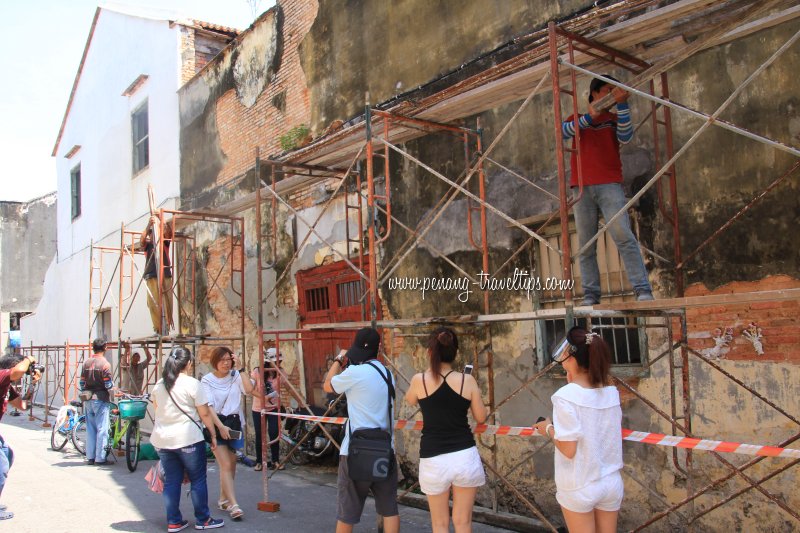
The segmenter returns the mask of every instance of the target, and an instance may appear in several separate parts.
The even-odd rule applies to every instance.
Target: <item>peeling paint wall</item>
[[[0,202],[0,309],[3,313],[16,312],[29,312],[35,309],[42,294],[45,273],[56,252],[56,194],[52,193],[26,203],[8,202]]]
[[[289,12],[302,2],[283,2],[285,35],[302,24],[300,53],[303,75],[285,87],[269,81],[251,108],[237,102],[232,77],[234,50],[209,71],[219,73],[215,82],[189,84],[180,97],[193,112],[182,116],[182,200],[185,206],[215,205],[246,194],[252,188],[254,147],[275,150],[274,138],[291,126],[287,120],[259,123],[250,114],[259,106],[270,119],[281,91],[306,91],[304,119],[319,134],[335,119],[347,120],[362,113],[366,91],[374,104],[432,79],[548,20],[575,11],[587,2],[531,2],[393,3],[365,1],[305,3],[303,14]],[[796,181],[788,180],[690,264],[688,295],[719,294],[799,287],[798,251],[792,240],[798,216]],[[722,305],[689,313],[690,348],[701,350],[712,348],[714,327],[733,327],[734,338],[720,365],[791,413],[799,412],[795,385],[800,382],[796,302],[767,302],[735,307]],[[789,157],[714,128],[678,163],[680,220],[684,250],[691,250],[791,163]],[[544,95],[535,98],[491,156],[506,169],[487,161],[488,201],[515,219],[553,212],[557,188],[552,99]],[[703,437],[772,444],[792,436],[796,427],[694,355],[690,363],[693,431]],[[799,27],[794,21],[701,54],[670,71],[670,94],[676,100],[710,113],[735,87]],[[725,470],[709,454],[696,453],[694,474],[688,480],[673,463],[671,450],[639,444],[625,443],[626,495],[620,526],[628,529],[686,495],[687,483],[700,488]],[[799,58],[786,55],[741,96],[725,119],[796,146],[797,106],[793,77]],[[481,271],[481,258],[468,241],[466,200],[458,197],[393,274],[402,278],[459,278],[462,274],[435,255],[436,248],[472,276]],[[293,274],[337,258],[331,249],[344,250],[344,198],[339,196],[316,227],[320,233],[300,248],[297,260],[265,303],[267,327],[296,327],[297,297]],[[561,516],[554,497],[552,448],[535,439],[482,438],[484,445],[496,444],[499,470],[552,517]],[[512,322],[491,325],[495,402],[501,401],[546,364],[538,355],[534,322]],[[449,186],[414,164],[393,153],[390,158],[393,215],[412,227],[433,210]],[[424,300],[419,291],[389,289],[380,289],[385,319],[482,313],[482,295],[476,291],[463,303],[456,291],[429,293]],[[699,519],[698,529],[782,531],[785,516],[773,505],[750,494]],[[497,423],[525,426],[551,411],[550,396],[565,380],[557,371],[519,393],[498,411]],[[404,144],[400,147],[452,180],[463,172],[463,146],[450,136],[433,134]],[[649,191],[635,209],[644,245],[670,258],[674,237],[658,211],[655,191]],[[656,170],[649,128],[643,127],[623,153],[626,189],[635,193]],[[401,372],[409,377],[427,366],[422,329],[387,331],[385,340]],[[279,207],[279,264],[264,273],[269,293],[307,232],[305,223],[283,206]],[[667,413],[674,392],[680,404],[681,382],[670,384],[668,358],[663,358],[631,383]],[[491,212],[488,219],[491,268],[497,269],[528,237]],[[625,427],[671,433],[674,429],[640,400],[626,394],[623,407]],[[462,327],[462,358],[474,362],[484,393],[488,394],[486,371],[488,335]],[[517,110],[516,102],[464,119],[463,126],[481,127],[486,147]],[[290,193],[288,200],[309,223],[319,214],[324,196],[317,185]],[[534,301],[514,291],[494,291],[490,298],[491,313],[533,310]],[[766,484],[794,509],[800,506],[796,492],[797,474],[790,470]],[[399,454],[405,474],[416,474],[419,434],[398,435]],[[651,279],[662,298],[676,294],[669,266],[647,257]],[[395,225],[392,235],[377,252],[383,269],[402,251],[408,234]],[[673,113],[676,147],[686,142],[700,123]],[[255,230],[252,209],[244,214],[247,221],[248,286],[252,287]],[[531,515],[508,488],[498,484],[500,509]],[[742,332],[752,320],[762,328],[765,356],[759,356]],[[704,509],[742,485],[733,481],[696,502],[695,510]],[[650,358],[656,358],[667,346],[666,333],[648,332]],[[649,528],[655,531],[684,530],[685,525],[676,514]],[[511,268],[536,269],[534,255],[526,250],[512,261]],[[648,114],[650,103],[632,99],[634,122]],[[222,140],[224,128],[240,136],[239,150]],[[781,463],[769,459],[752,476],[768,473]],[[477,497],[482,505],[493,504],[487,487]],[[277,80],[293,52],[287,44]],[[243,175],[245,179],[233,188],[222,185]],[[295,370],[303,355],[292,348]],[[289,96],[286,109],[300,109]],[[414,411],[403,407],[399,415],[406,418]],[[585,100],[587,79],[579,85]]]
[[[225,49],[196,77],[180,89],[181,198],[185,209],[205,207],[227,202],[221,184],[239,184],[242,177],[253,169],[257,147],[262,158],[281,153],[280,136],[308,121],[308,92],[297,54],[297,44],[306,33],[316,14],[316,0],[292,0],[279,3],[259,17],[252,26],[238,37],[236,45]],[[253,181],[245,180],[244,187],[252,187]]]

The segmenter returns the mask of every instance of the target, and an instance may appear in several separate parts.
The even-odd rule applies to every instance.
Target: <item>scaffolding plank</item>
[[[600,310],[631,311],[645,310],[678,309],[692,308],[717,305],[744,305],[759,302],[771,302],[800,300],[800,288],[790,289],[709,295],[664,299],[640,302],[627,302],[618,304],[596,305],[593,309]]]

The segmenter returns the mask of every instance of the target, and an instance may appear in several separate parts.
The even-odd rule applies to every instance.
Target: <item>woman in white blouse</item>
[[[220,510],[227,511],[233,520],[240,520],[244,514],[236,499],[234,482],[237,461],[236,450],[243,449],[244,441],[242,395],[246,394],[264,397],[260,392],[255,391],[249,378],[244,374],[235,369],[235,357],[232,350],[226,347],[216,347],[211,354],[211,365],[215,371],[204,376],[201,382],[210,406],[215,425],[219,426],[218,445],[214,451],[215,458],[219,466],[220,482],[220,495],[218,506]],[[240,431],[240,436],[234,439],[229,430]]]
[[[222,527],[225,521],[211,517],[209,508],[206,469],[206,448],[201,427],[197,419],[201,419],[206,427],[212,429],[212,451],[218,446],[213,433],[214,424],[207,400],[199,381],[193,377],[194,359],[191,351],[182,347],[174,347],[165,361],[161,379],[153,389],[152,398],[155,408],[154,426],[150,441],[157,449],[165,475],[163,495],[168,521],[167,532],[175,533],[188,527],[188,521],[183,518],[180,508],[181,485],[186,474],[191,482],[191,495],[196,522],[195,529],[212,529]]]
[[[621,410],[618,391],[610,382],[610,368],[611,352],[605,341],[598,335],[576,326],[567,335],[568,346],[562,351],[553,355],[553,359],[561,364],[567,373],[568,384],[558,390],[551,398],[553,405],[553,420],[547,419],[536,423],[533,428],[552,439],[555,446],[555,468],[556,498],[561,507],[568,528],[571,533],[591,532],[604,533],[615,533],[624,487],[620,472],[622,468]]]

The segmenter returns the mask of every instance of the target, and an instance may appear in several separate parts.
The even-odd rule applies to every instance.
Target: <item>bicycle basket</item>
[[[147,407],[147,402],[142,400],[121,400],[118,405],[121,418],[131,420],[139,420],[145,418]]]

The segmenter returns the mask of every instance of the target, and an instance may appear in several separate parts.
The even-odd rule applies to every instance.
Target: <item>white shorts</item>
[[[427,495],[436,495],[441,494],[449,490],[451,486],[462,487],[477,487],[486,484],[485,475],[478,449],[474,446],[467,449],[443,454],[429,458],[420,458],[419,481],[422,492]]]
[[[570,511],[580,513],[587,513],[597,509],[604,511],[619,511],[623,499],[624,487],[622,477],[618,471],[590,483],[582,488],[573,490],[557,490],[556,499],[560,505]]]

